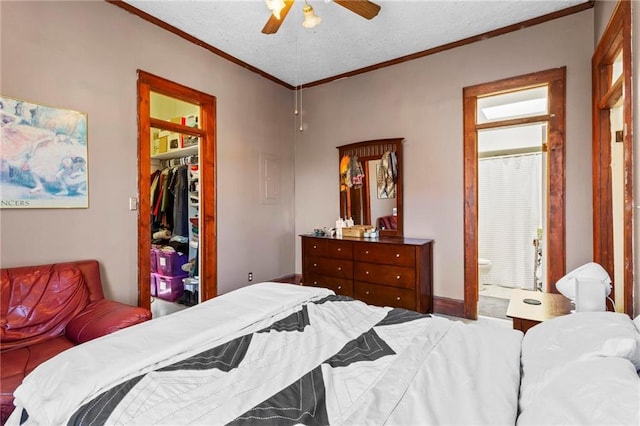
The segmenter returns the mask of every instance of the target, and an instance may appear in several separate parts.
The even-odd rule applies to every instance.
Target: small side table
[[[571,301],[560,294],[550,293],[545,293],[534,291],[517,289],[513,291],[507,310],[506,316],[513,319],[513,329],[520,330],[524,333],[530,328],[546,320],[563,315],[569,314],[573,308]],[[523,299],[532,299],[537,300],[542,303],[538,305],[525,303]]]

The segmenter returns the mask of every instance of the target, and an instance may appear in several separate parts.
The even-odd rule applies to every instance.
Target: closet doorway
[[[138,305],[150,309],[153,300],[177,304],[182,308],[215,297],[217,293],[217,258],[215,154],[216,150],[216,98],[143,71],[138,70],[138,182],[139,204],[138,229]],[[163,185],[164,194],[158,191],[158,185]],[[164,183],[164,179],[175,187]]]
[[[566,68],[563,67],[464,88],[464,156],[465,286],[464,313],[466,318],[477,319],[481,278],[493,277],[501,290],[515,287],[539,291],[556,291],[549,283],[555,283],[565,272],[565,222],[564,209],[565,171],[564,167],[565,85]],[[505,314],[509,296],[494,294],[493,300],[506,300],[490,309],[498,311],[502,305]],[[509,173],[506,179],[500,178],[503,173]]]

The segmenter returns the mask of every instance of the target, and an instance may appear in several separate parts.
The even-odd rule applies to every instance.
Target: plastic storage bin
[[[159,250],[155,248],[151,249],[150,259],[151,271],[152,273],[156,273],[158,272],[157,267],[158,261],[157,259]]]
[[[157,273],[164,276],[180,276],[184,277],[185,273],[181,268],[184,264],[188,263],[188,255],[182,255],[176,252],[171,252],[160,250],[157,251]]]
[[[183,279],[189,276],[185,274],[178,276],[167,276],[155,274],[156,297],[160,298],[164,300],[174,302],[183,295],[184,289]]]
[[[158,274],[152,273],[151,272],[150,281],[150,292],[151,296],[157,296],[157,292],[156,275]]]

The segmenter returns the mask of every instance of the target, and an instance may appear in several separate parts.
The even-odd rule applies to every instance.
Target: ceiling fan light
[[[308,29],[314,28],[316,26],[321,22],[321,18],[315,15],[314,9],[310,5],[305,2],[305,6],[303,8],[304,22],[303,20],[302,26]]]
[[[273,16],[277,19],[280,20],[281,18],[280,14],[282,10],[285,6],[285,4],[284,0],[266,0],[266,3],[269,10],[272,11]]]

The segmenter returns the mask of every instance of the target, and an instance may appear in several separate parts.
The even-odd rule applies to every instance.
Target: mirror
[[[365,141],[337,147],[339,151],[339,173],[340,217],[353,219],[355,225],[370,225],[380,229],[380,236],[403,236],[402,185],[402,138]]]

